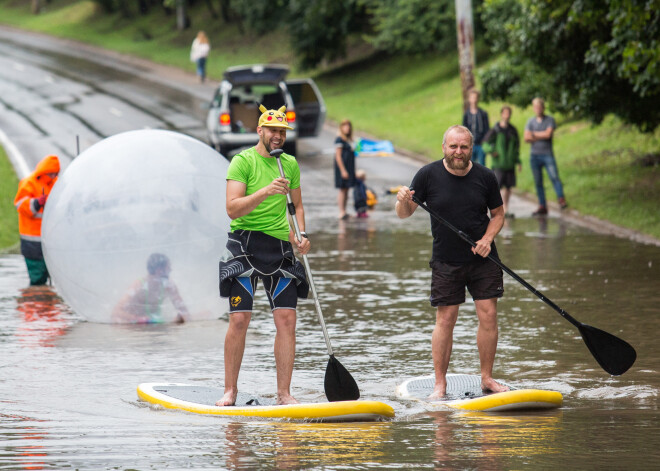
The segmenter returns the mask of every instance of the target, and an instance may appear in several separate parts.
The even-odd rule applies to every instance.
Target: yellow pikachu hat
[[[287,107],[283,106],[277,110],[267,110],[263,105],[259,105],[259,109],[262,113],[259,119],[258,124],[259,127],[282,127],[290,130],[294,129],[288,125],[286,114],[286,108]]]

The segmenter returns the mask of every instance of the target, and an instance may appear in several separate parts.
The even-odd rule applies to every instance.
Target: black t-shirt
[[[443,159],[427,165],[420,169],[413,179],[411,186],[417,198],[455,227],[462,231],[475,242],[483,237],[490,221],[487,209],[494,209],[503,205],[497,180],[493,172],[484,166],[474,163],[467,175],[461,177],[453,175],[445,168]],[[439,221],[431,217],[432,234],[434,239],[432,260],[450,263],[462,264],[481,259],[480,255],[473,254],[470,245]],[[498,259],[496,248],[493,241],[491,254]]]

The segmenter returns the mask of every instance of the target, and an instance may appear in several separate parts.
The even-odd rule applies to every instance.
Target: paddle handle
[[[325,340],[329,356],[334,356],[330,340],[324,320],[320,303],[316,290],[307,256],[304,253],[302,256],[304,265],[308,280],[307,280],[312,293],[319,322],[320,322]],[[291,199],[290,193],[286,194],[288,212],[291,216],[293,226],[296,237],[299,241],[303,241],[296,216],[295,206]],[[280,174],[282,178],[286,178],[279,155],[280,153],[271,152],[271,155],[275,155]]]
[[[575,326],[579,328],[584,324],[578,321],[552,301],[546,297],[534,287],[495,257],[490,252],[487,257],[503,270],[535,295],[545,303],[551,307],[563,317]],[[476,243],[466,234],[454,226],[422,202],[412,194],[412,199],[415,203],[458,235],[462,239],[473,247],[476,247]]]

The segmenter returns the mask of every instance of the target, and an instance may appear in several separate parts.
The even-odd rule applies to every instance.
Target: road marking
[[[112,107],[110,109],[109,107],[109,112],[117,117],[121,117],[122,115],[121,111],[116,108]]]

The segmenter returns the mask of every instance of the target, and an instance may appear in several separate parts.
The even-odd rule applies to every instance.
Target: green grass
[[[11,164],[3,148],[0,146],[0,247],[0,251],[4,252],[17,250],[19,241],[18,228],[18,216],[13,203],[18,186],[18,180]]]
[[[36,17],[29,13],[29,2],[0,0],[0,22],[86,42],[188,70],[192,73],[194,69],[188,58],[190,44],[197,30],[204,29],[211,38],[212,50],[208,65],[209,76],[218,80],[227,66],[258,62],[278,62],[292,64],[293,76],[313,75],[322,90],[331,120],[352,119],[358,135],[364,133],[392,141],[396,147],[407,149],[434,159],[441,158],[441,136],[447,127],[461,121],[462,107],[456,55],[397,56],[373,55],[365,59],[365,49],[358,38],[350,39],[364,59],[343,66],[304,73],[296,68],[284,33],[276,32],[260,37],[239,35],[238,27],[209,19],[203,4],[189,12],[195,28],[181,33],[175,32],[173,16],[166,16],[160,11],[128,21],[117,16],[101,15],[97,5],[89,1],[60,0]],[[559,126],[555,134],[554,148],[567,199],[572,209],[660,238],[660,212],[656,209],[660,198],[660,165],[644,167],[637,162],[646,154],[660,154],[660,129],[652,134],[643,134],[610,116],[599,127],[554,115]],[[529,145],[522,144],[523,171],[519,174],[518,191],[533,196],[535,192],[529,165]],[[531,108],[514,108],[512,121],[521,134],[527,119],[533,115]],[[497,120],[502,103],[481,104],[489,113],[492,125]],[[554,199],[554,193],[546,176],[546,192],[549,200]]]

